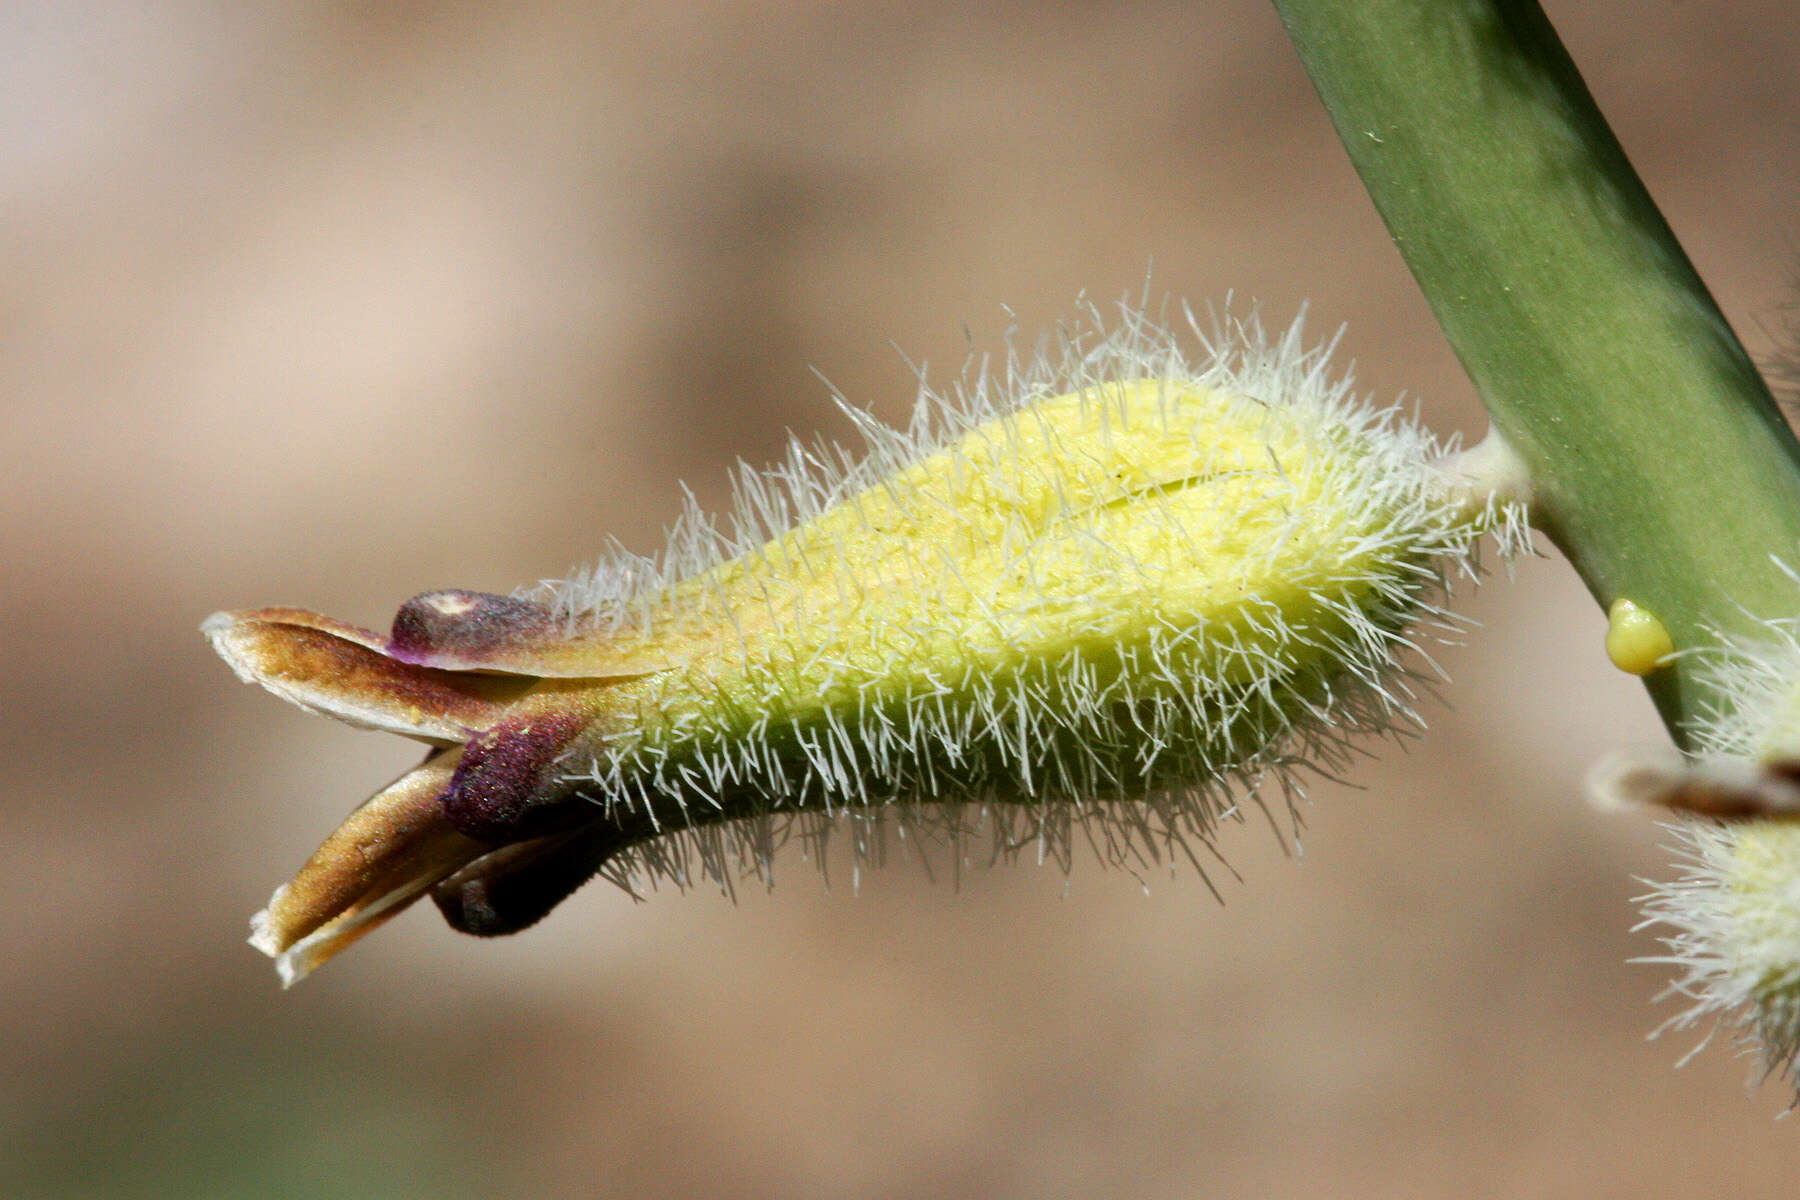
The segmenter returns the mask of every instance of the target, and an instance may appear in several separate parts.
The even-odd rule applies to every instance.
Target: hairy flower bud
[[[1644,960],[1675,965],[1682,972],[1670,988],[1690,1004],[1664,1027],[1684,1029],[1706,1020],[1735,1027],[1758,1046],[1765,1070],[1800,1084],[1800,865],[1800,823],[1760,821],[1746,824],[1691,822],[1676,829],[1683,844],[1683,874],[1642,899],[1646,921],[1674,929],[1662,939],[1669,953]]]
[[[460,747],[438,794],[443,835],[484,847],[427,884],[454,926],[483,934],[523,928],[596,871],[625,884],[767,872],[774,848],[795,831],[819,844],[849,816],[858,860],[873,853],[882,819],[957,839],[982,826],[1000,855],[1027,845],[1066,864],[1081,840],[1120,864],[1160,861],[1208,838],[1231,802],[1227,785],[1274,777],[1292,800],[1296,769],[1337,770],[1349,757],[1351,735],[1414,723],[1410,677],[1395,664],[1411,622],[1443,617],[1431,600],[1449,568],[1466,568],[1483,531],[1518,537],[1517,507],[1460,499],[1430,465],[1442,449],[1395,413],[1358,402],[1295,328],[1271,341],[1253,319],[1213,333],[1201,364],[1189,365],[1170,336],[1131,316],[1110,336],[1076,330],[1058,356],[971,379],[949,399],[925,392],[910,430],[895,433],[853,412],[870,444],[866,458],[796,443],[784,468],[744,475],[727,530],[689,511],[658,561],[623,555],[535,600],[437,592],[407,603],[388,638],[286,610],[221,615],[207,628],[240,672],[317,711]],[[344,642],[349,688],[277,661],[332,636]],[[261,944],[279,954],[317,933],[311,910]]]
[[[1800,619],[1763,622],[1759,636],[1728,638],[1702,656],[1702,668],[1721,704],[1696,731],[1697,756],[1692,762],[1616,759],[1604,769],[1596,786],[1603,793],[1649,801],[1705,818],[1676,827],[1683,875],[1642,898],[1646,922],[1671,929],[1662,939],[1669,953],[1646,960],[1675,965],[1681,973],[1670,989],[1691,1003],[1665,1027],[1683,1029],[1708,1020],[1734,1027],[1759,1048],[1764,1069],[1800,1086],[1800,820],[1800,678]]]

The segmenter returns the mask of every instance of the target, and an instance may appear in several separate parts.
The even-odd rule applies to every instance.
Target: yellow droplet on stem
[[[1608,615],[1609,624],[1605,642],[1606,651],[1613,664],[1621,670],[1634,675],[1645,676],[1662,666],[1676,648],[1667,629],[1656,616],[1629,599],[1620,598],[1611,605]]]

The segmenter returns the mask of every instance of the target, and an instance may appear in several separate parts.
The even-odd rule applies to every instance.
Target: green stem
[[[1636,175],[1545,16],[1532,0],[1274,0],[1292,39],[1368,191],[1499,429],[1529,467],[1535,492],[1534,520],[1567,556],[1603,607],[1625,596],[1662,619],[1679,649],[1708,643],[1714,631],[1748,630],[1755,617],[1796,616],[1800,592],[1771,559],[1800,564],[1800,450],[1762,380]],[[1678,659],[1646,680],[1667,727],[1682,745],[1697,706],[1712,702],[1690,659]]]

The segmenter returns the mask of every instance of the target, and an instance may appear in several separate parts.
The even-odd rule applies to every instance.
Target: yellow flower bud
[[[1617,668],[1630,674],[1645,676],[1665,665],[1675,649],[1671,636],[1661,620],[1652,613],[1629,599],[1621,598],[1614,601],[1608,612],[1609,625],[1605,640],[1605,648],[1610,659]]]
[[[1667,1027],[1686,1028],[1708,1019],[1735,1028],[1758,1047],[1765,1070],[1800,1084],[1800,820],[1800,684],[1800,620],[1765,621],[1758,636],[1729,638],[1701,654],[1701,667],[1722,704],[1695,730],[1696,762],[1640,765],[1620,773],[1628,794],[1723,822],[1689,822],[1677,828],[1684,875],[1643,898],[1647,921],[1673,930],[1663,940],[1670,953],[1648,961],[1676,964],[1681,973],[1670,989],[1691,1002]]]
[[[1442,448],[1396,413],[1359,402],[1294,328],[1271,340],[1253,319],[1212,335],[1203,362],[1190,366],[1172,336],[1129,316],[1121,331],[1074,333],[1060,357],[973,378],[949,398],[925,393],[910,430],[899,434],[853,412],[871,444],[866,458],[796,444],[785,468],[744,475],[727,533],[690,510],[659,561],[621,556],[533,601],[446,592],[409,601],[390,639],[283,609],[218,618],[212,635],[241,672],[318,711],[464,747],[439,755],[447,847],[471,838],[496,853],[467,857],[433,893],[455,926],[483,934],[522,928],[595,871],[626,884],[766,872],[774,847],[795,832],[822,842],[843,816],[960,838],[983,822],[997,854],[1029,846],[1066,864],[1080,840],[1129,865],[1187,853],[1234,804],[1226,785],[1275,778],[1291,804],[1301,770],[1340,770],[1354,735],[1413,723],[1411,676],[1395,663],[1413,621],[1442,618],[1432,599],[1449,570],[1467,570],[1484,531],[1517,541],[1517,506],[1472,503],[1432,468]],[[326,695],[317,671],[267,664],[246,648],[333,636],[350,643],[345,660],[400,700]],[[319,930],[317,903],[305,913],[263,920],[260,944],[279,954]],[[495,672],[536,679],[520,695],[483,683]],[[879,837],[864,824],[853,845],[860,865]],[[359,892],[342,911],[375,906]]]
[[[1684,875],[1644,898],[1646,920],[1671,927],[1675,932],[1663,938],[1669,953],[1645,961],[1675,964],[1681,973],[1670,989],[1691,1003],[1664,1027],[1682,1029],[1710,1019],[1734,1027],[1757,1044],[1765,1070],[1800,1085],[1800,839],[1800,823],[1761,821],[1731,825],[1691,822],[1678,829],[1684,848]]]

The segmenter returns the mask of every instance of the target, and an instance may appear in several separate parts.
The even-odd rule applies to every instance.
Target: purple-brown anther
[[[420,594],[402,605],[394,620],[386,652],[401,661],[452,669],[508,669],[523,666],[531,651],[558,640],[552,614],[541,605],[524,599],[462,590],[449,590]]]
[[[537,922],[598,872],[607,859],[632,839],[628,833],[608,820],[497,849],[432,887],[432,897],[450,927],[475,936],[494,936],[518,932]]]
[[[486,844],[501,846],[565,829],[596,813],[594,804],[575,793],[557,794],[554,770],[565,746],[588,722],[583,711],[552,711],[513,716],[468,742],[441,801],[448,821],[459,831]]]
[[[237,674],[312,712],[415,739],[434,747],[423,762],[355,810],[253,920],[252,945],[274,957],[284,985],[294,982],[434,888],[452,926],[477,934],[509,932],[534,922],[599,868],[606,855],[628,840],[557,769],[570,741],[593,721],[597,692],[650,669],[627,662],[604,644],[561,634],[547,609],[528,601],[465,591],[444,591],[418,596],[401,607],[390,637],[302,610],[274,608],[214,614],[201,628]],[[540,875],[519,868],[541,863]]]

